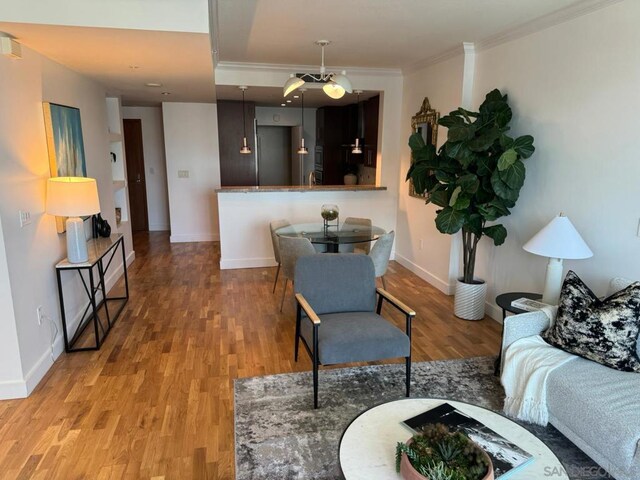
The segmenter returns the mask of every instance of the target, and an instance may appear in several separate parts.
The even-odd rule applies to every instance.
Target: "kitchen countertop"
[[[314,192],[337,191],[351,191],[355,192],[360,191],[385,191],[388,187],[371,185],[333,185],[299,186],[243,186],[223,187],[216,190],[217,193],[253,193],[276,192]]]

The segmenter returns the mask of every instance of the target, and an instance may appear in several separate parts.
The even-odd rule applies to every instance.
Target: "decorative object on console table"
[[[87,243],[84,228],[84,223],[80,216],[91,215],[100,211],[100,207],[97,188],[95,179],[83,177],[57,177],[48,179],[47,186],[46,212],[57,217],[67,217],[66,224],[67,257],[70,263],[81,263],[88,261]]]
[[[478,112],[472,112],[459,108],[439,120],[438,124],[448,128],[448,139],[437,152],[435,145],[426,143],[423,136],[416,132],[410,136],[409,145],[412,151],[412,161],[406,179],[412,181],[417,194],[425,195],[426,201],[440,207],[436,212],[435,224],[439,231],[446,234],[454,234],[462,230],[464,272],[457,282],[455,298],[455,315],[466,320],[481,320],[484,316],[486,286],[484,280],[474,278],[475,261],[478,243],[483,236],[491,238],[496,246],[504,243],[508,233],[502,224],[487,226],[487,222],[493,222],[502,216],[509,215],[517,200],[525,179],[525,167],[522,160],[530,157],[534,152],[533,137],[526,135],[513,139],[506,134],[512,115],[506,96],[496,89],[488,93]]]
[[[330,222],[336,221],[335,227],[338,228],[339,226],[339,209],[337,205],[330,204],[326,204],[321,206],[321,215],[324,221],[324,231],[325,235],[327,235],[331,226]]]
[[[544,290],[542,298],[542,302],[553,305],[558,304],[563,278],[563,259],[584,259],[592,257],[593,253],[568,218],[560,213],[523,246],[524,250],[539,256],[549,257],[546,273]]]
[[[43,108],[51,177],[86,177],[86,163],[80,114],[80,110],[76,108],[52,103],[44,102]],[[58,233],[64,233],[66,224],[65,219],[59,216],[55,218]]]

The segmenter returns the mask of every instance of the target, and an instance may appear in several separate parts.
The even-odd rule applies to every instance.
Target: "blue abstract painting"
[[[86,163],[80,113],[79,109],[51,103],[44,103],[45,115],[45,125],[47,132],[51,176],[67,176],[86,177]]]

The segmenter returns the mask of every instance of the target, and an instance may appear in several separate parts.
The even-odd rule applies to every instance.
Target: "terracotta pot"
[[[413,467],[406,454],[403,453],[402,456],[400,466],[400,471],[401,475],[404,480],[430,480],[429,478],[422,475]],[[486,452],[482,450],[485,457],[489,465],[488,471],[482,480],[494,480],[494,471],[492,463],[490,458]],[[411,444],[411,439],[405,443]]]

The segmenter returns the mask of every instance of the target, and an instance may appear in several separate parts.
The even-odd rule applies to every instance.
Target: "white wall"
[[[565,261],[565,270],[574,269],[599,294],[604,294],[609,277],[618,276],[640,279],[640,238],[636,237],[640,212],[640,167],[637,144],[640,103],[640,30],[636,27],[640,14],[640,1],[626,0],[565,23],[508,43],[478,53],[473,102],[478,106],[487,91],[496,87],[507,93],[514,112],[512,135],[532,134],[535,138],[536,154],[526,161],[527,179],[512,215],[503,220],[509,234],[505,244],[497,249],[484,242],[476,271],[489,282],[489,298],[500,292],[517,290],[542,291],[547,260],[522,251],[522,245],[561,210],[569,217],[595,254],[590,260]]]
[[[640,57],[636,45],[640,45],[640,35],[635,20],[640,17],[640,2],[626,0],[536,33],[477,52],[472,81],[472,108],[476,110],[488,91],[498,87],[507,94],[515,116],[511,124],[513,136],[531,134],[535,137],[536,154],[526,161],[527,179],[511,216],[501,219],[508,231],[507,243],[495,248],[487,238],[481,242],[476,267],[476,275],[487,280],[489,312],[495,319],[502,316],[493,301],[497,293],[509,291],[543,291],[546,260],[523,251],[521,246],[560,211],[567,214],[594,252],[593,259],[565,262],[565,270],[574,269],[600,294],[605,293],[608,280],[614,275],[640,279],[640,240],[636,235],[640,213],[640,164],[637,157],[636,119],[640,106]],[[446,292],[446,262],[420,255],[415,243],[423,237],[426,249],[434,248],[443,258],[450,240],[449,273],[450,286],[458,272],[461,254],[457,238],[440,234],[433,225],[434,211],[401,193],[396,258],[411,260],[428,274],[439,278],[429,280]],[[403,127],[408,133],[410,117],[427,95],[442,116],[462,103],[463,60],[461,56],[428,67],[405,77]],[[404,146],[401,175],[405,175],[410,152]],[[446,130],[440,129],[439,144],[446,140]],[[424,218],[416,215],[416,208],[424,209]]]
[[[13,394],[10,388],[23,390],[25,396],[32,390],[51,365],[51,327],[46,321],[42,326],[37,324],[36,307],[42,304],[45,314],[61,329],[54,265],[66,255],[65,236],[57,234],[54,217],[44,213],[46,180],[50,176],[42,106],[42,102],[46,101],[78,107],[81,113],[88,176],[97,179],[102,212],[111,225],[115,225],[111,171],[108,142],[105,91],[102,86],[23,47],[23,60],[14,61],[0,56],[0,163],[2,174],[0,178],[0,217],[2,221],[4,243],[14,314],[13,321],[9,312],[2,311],[2,322],[15,321],[23,373],[22,378],[0,378],[0,391],[0,398]],[[82,287],[76,279],[65,275],[65,288],[69,321],[74,322],[80,310]],[[31,211],[31,224],[21,229],[18,222],[18,210]],[[61,332],[53,346],[54,356],[62,352]],[[6,286],[6,277],[0,268],[1,283]]]
[[[405,179],[411,160],[410,150],[407,144],[412,131],[411,126],[411,117],[419,111],[425,97],[429,98],[432,108],[440,112],[441,117],[461,105],[462,97],[462,81],[464,69],[464,56],[461,54],[450,59],[404,76],[403,88],[402,117],[400,135],[403,142],[401,152],[399,198],[396,244],[396,260],[403,265],[447,294],[453,293],[450,287],[450,263],[453,237],[441,234],[437,230],[434,222],[436,207],[421,200],[408,195],[408,184]],[[447,129],[439,126],[438,135],[438,147],[446,141]]]
[[[251,193],[223,192],[218,194],[221,230],[221,269],[228,269],[258,267],[275,265],[274,257],[268,224],[273,220],[286,219],[292,223],[322,222],[320,212],[323,204],[338,204],[341,218],[345,218],[349,216],[371,218],[373,224],[389,231],[395,228],[396,208],[394,202],[389,202],[388,191],[326,191],[325,192],[279,192]]]
[[[162,108],[163,117],[170,216],[171,242],[212,241],[219,239],[218,215],[217,200],[215,190],[220,187],[220,168],[217,123],[217,106],[213,104],[185,103],[163,103]],[[189,178],[178,178],[178,170],[188,170]]]
[[[167,173],[162,112],[161,107],[123,107],[123,119],[140,119],[142,124],[143,149],[145,168],[148,218],[150,231],[164,231],[170,229],[169,214],[169,206],[167,180]]]
[[[296,126],[301,125],[301,121],[300,108],[294,107],[255,107],[255,115],[258,126]],[[309,151],[304,162],[304,178],[306,179],[309,173],[314,170],[314,156],[316,140],[316,108],[305,108],[304,115],[305,126],[304,131],[305,144]]]

